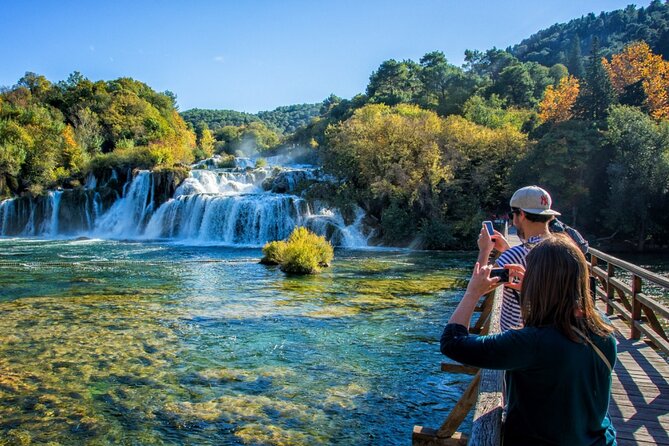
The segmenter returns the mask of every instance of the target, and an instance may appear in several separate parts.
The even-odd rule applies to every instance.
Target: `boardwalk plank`
[[[624,338],[629,334],[629,327],[618,317],[612,316],[610,319],[618,331],[616,335],[618,342],[618,359],[614,368],[612,383],[611,399],[609,410],[612,421],[618,433],[617,437],[619,446],[638,445],[669,445],[669,364],[655,350],[642,340],[637,341]],[[598,302],[599,309],[604,309],[603,303]]]

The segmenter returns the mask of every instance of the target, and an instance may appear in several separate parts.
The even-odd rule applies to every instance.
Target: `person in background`
[[[523,244],[510,248],[506,239],[497,230],[492,238],[483,227],[478,240],[479,251],[478,262],[482,265],[486,265],[493,249],[502,253],[495,262],[500,268],[510,264],[519,264],[525,266],[525,258],[532,248],[543,239],[550,235],[549,222],[560,213],[552,209],[552,199],[547,191],[537,186],[526,186],[516,191],[510,201],[511,211],[509,215],[510,222],[516,228],[517,234]],[[517,291],[508,286],[504,288],[501,316],[501,329],[506,330],[522,327],[521,309],[519,304]]]
[[[441,353],[461,363],[482,368],[507,370],[507,415],[503,430],[504,445],[532,445],[616,445],[616,433],[608,414],[612,368],[616,359],[616,346],[612,327],[596,309],[590,297],[587,265],[584,255],[567,235],[557,234],[547,237],[528,253],[526,272],[522,266],[510,266],[510,275],[522,283],[510,285],[520,291],[520,306],[524,323],[523,328],[485,336],[470,335],[468,330],[471,316],[480,297],[498,285],[498,277],[489,278],[491,266],[482,266],[477,262],[466,292],[445,328],[441,338]]]

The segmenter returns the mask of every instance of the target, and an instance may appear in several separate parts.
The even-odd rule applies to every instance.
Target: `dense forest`
[[[449,63],[442,51],[430,51],[418,60],[386,60],[371,74],[366,91],[347,100],[332,94],[321,103],[289,106],[256,115],[224,110],[190,110],[178,115],[174,94],[155,92],[143,83],[128,78],[93,82],[76,73],[56,84],[29,72],[15,85],[0,92],[0,195],[38,194],[48,187],[76,187],[90,170],[118,166],[152,168],[184,165],[216,153],[234,155],[265,155],[298,149],[308,151],[337,181],[304,190],[309,198],[329,201],[346,211],[360,205],[367,213],[367,223],[378,230],[379,242],[435,249],[470,248],[483,220],[507,212],[509,195],[519,186],[537,183],[550,191],[563,220],[595,238],[626,242],[640,249],[669,244],[669,63],[667,59],[669,4],[656,1],[646,8],[633,8],[588,16],[542,30],[509,50],[466,51],[462,68]]]
[[[645,41],[655,53],[662,55],[664,59],[669,59],[669,10],[663,2],[654,0],[647,8],[640,8],[630,5],[625,9],[608,12],[603,12],[598,15],[591,13],[581,18],[572,20],[568,23],[556,24],[531,36],[509,50],[511,54],[523,61],[532,61],[549,66],[559,62],[566,65],[573,74],[579,75],[579,60],[583,54],[588,55],[595,37],[600,41],[602,55],[607,57],[620,52],[627,43],[634,41]]]

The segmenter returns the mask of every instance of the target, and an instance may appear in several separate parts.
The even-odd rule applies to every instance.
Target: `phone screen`
[[[484,221],[483,223],[489,235],[492,236],[494,235],[494,230],[493,225],[491,221]]]

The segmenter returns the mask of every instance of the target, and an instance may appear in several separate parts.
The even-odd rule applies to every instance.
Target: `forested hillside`
[[[268,124],[277,128],[284,133],[293,133],[299,128],[308,124],[314,116],[318,116],[320,112],[321,104],[301,104],[279,107],[271,111],[262,111],[256,114],[258,117]]]
[[[578,75],[579,66],[590,53],[594,37],[599,39],[602,55],[607,56],[620,52],[626,44],[635,41],[645,41],[655,53],[662,55],[665,59],[669,59],[669,3],[655,0],[647,8],[640,8],[631,5],[624,9],[610,12],[603,12],[598,15],[591,13],[586,16],[572,20],[567,23],[556,24],[531,36],[511,48],[511,54],[523,61],[532,61],[548,66],[558,63],[565,64],[573,74]]]
[[[93,82],[75,72],[66,80],[54,84],[43,76],[28,72],[13,87],[4,89],[0,94],[0,197],[25,193],[39,194],[47,188],[79,185],[88,171],[105,166],[152,168],[159,165],[170,166],[180,163],[191,163],[194,159],[195,137],[176,110],[174,96],[171,92],[158,93],[145,84],[130,78]]]

